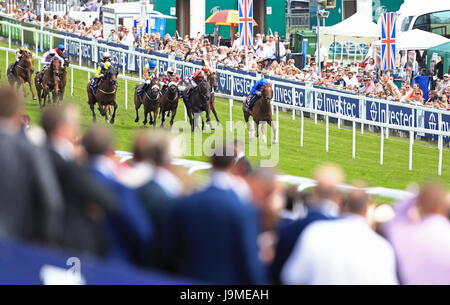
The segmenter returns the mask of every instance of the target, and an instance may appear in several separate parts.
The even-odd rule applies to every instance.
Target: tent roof
[[[437,46],[450,41],[450,40],[440,35],[424,31],[418,29],[414,29],[406,32],[400,32],[397,34],[396,45],[396,50],[417,50],[428,49],[432,47]],[[374,41],[374,45],[381,45],[381,41],[379,40],[375,42]]]
[[[448,42],[432,47],[428,49],[429,54],[433,52],[439,53],[444,54],[442,53],[449,54],[450,56],[450,39]]]
[[[341,22],[333,26],[325,27],[320,27],[320,34],[336,36],[366,37],[380,37],[381,30],[377,24],[373,22],[362,12],[358,12]]]

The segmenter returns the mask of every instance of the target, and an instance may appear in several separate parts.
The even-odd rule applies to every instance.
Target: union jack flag
[[[253,37],[253,0],[238,0],[239,22],[239,41],[240,45],[246,45],[244,46],[252,45]]]
[[[394,13],[384,13],[382,19],[382,32],[381,39],[382,37],[381,43],[382,59],[381,64],[382,70],[391,70],[395,69],[396,53],[396,27],[397,15]]]

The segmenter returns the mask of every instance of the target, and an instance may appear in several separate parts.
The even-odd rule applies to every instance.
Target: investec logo
[[[316,100],[317,105],[317,109],[322,109],[323,98],[322,93],[317,93]]]
[[[433,113],[431,113],[429,117],[429,119],[428,124],[430,129],[436,130],[437,125],[436,120],[435,114]]]
[[[223,73],[219,73],[219,77],[220,89],[222,90],[231,91],[231,76],[227,76],[227,75]]]
[[[372,121],[376,121],[377,117],[378,110],[377,107],[376,103],[372,102],[370,108],[370,113],[371,119]]]

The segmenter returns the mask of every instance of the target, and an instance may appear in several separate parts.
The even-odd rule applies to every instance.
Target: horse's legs
[[[207,110],[206,113],[206,122],[210,128],[211,130],[215,130],[213,126],[212,126],[210,114],[210,110]]]
[[[144,109],[144,118],[143,125],[145,126],[147,123],[147,117],[149,112],[145,109],[145,106]]]
[[[93,122],[96,122],[96,116],[95,112],[94,103],[90,103],[90,101],[88,101],[88,103],[90,107],[93,117]]]
[[[255,129],[256,133],[256,138],[260,137],[259,136],[259,121],[256,121],[254,120]]]
[[[153,118],[154,116],[153,124],[153,128],[156,128],[157,122],[158,113],[158,109],[155,109],[153,112]]]
[[[193,132],[196,127],[197,129],[199,119],[202,120],[202,124],[203,122],[202,117],[202,113],[194,113],[193,123],[193,127],[192,130]]]
[[[33,100],[36,100],[37,99],[32,85],[31,80],[28,81],[28,82],[32,95]]]
[[[273,127],[272,128],[272,135],[273,133],[272,138],[273,138],[272,142],[273,144],[277,143],[277,135],[276,124],[273,123],[275,122],[269,121],[268,122],[269,126]]]
[[[172,110],[172,114],[170,122],[171,127],[173,126],[175,115],[176,117],[177,108],[175,108]]]
[[[218,125],[220,126],[221,124],[218,117],[215,107],[214,108],[213,106],[212,111],[214,115]]]
[[[152,111],[150,111],[148,112],[149,116],[149,125],[153,125],[153,120]]]
[[[135,123],[139,122],[139,115],[138,111],[141,105],[140,103],[138,106],[135,106],[136,114]]]
[[[161,122],[160,127],[163,128],[164,126],[165,118],[166,116],[166,112],[164,108],[164,111],[162,107],[161,109],[161,113],[160,111],[161,118]]]
[[[111,118],[110,121],[111,124],[114,124],[115,120],[116,111],[118,107],[117,101],[114,105],[114,110]]]
[[[267,122],[263,121],[261,123],[261,129],[260,127],[261,131],[262,139],[263,143],[266,143],[267,139],[265,132],[265,125],[266,123]]]

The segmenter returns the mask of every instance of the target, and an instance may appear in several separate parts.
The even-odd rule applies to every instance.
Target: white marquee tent
[[[397,33],[396,48],[398,51],[403,50],[424,50],[450,41],[450,40],[440,35],[424,31],[417,29],[406,32],[401,32]],[[381,46],[381,39],[373,43],[374,46]]]

